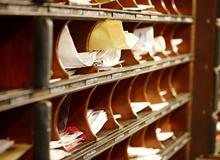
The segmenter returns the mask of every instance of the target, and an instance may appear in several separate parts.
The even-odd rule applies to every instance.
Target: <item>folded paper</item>
[[[172,138],[172,137],[174,134],[174,132],[170,131],[172,132],[163,132],[162,133],[161,128],[157,128],[156,131],[156,135],[158,140],[161,141],[165,141],[171,138]]]
[[[131,49],[137,41],[137,38],[133,38],[135,37],[134,35],[130,33],[124,32],[122,24],[122,22],[117,20],[103,20],[105,21],[100,21],[95,24],[93,29],[88,40],[88,48],[90,51],[99,50],[118,49]]]
[[[93,134],[96,135],[102,128],[106,122],[107,120],[107,116],[106,112],[105,112],[102,110],[97,111],[93,111],[89,110],[87,114],[88,121],[90,126],[90,128]]]
[[[63,150],[59,149],[50,149],[50,160],[60,160],[70,155],[72,154],[70,153],[69,153]]]
[[[138,28],[134,30],[134,33],[139,39],[135,46],[134,47],[133,52],[136,59],[139,60],[142,58],[141,55],[151,52],[154,44],[154,30],[152,26],[148,27],[140,28]]]
[[[60,133],[60,140],[56,141],[50,141],[50,149],[55,149],[63,147],[66,151],[70,151],[71,150],[75,147],[81,143],[81,141],[85,140],[86,138],[85,134],[78,129],[79,128],[73,127],[67,127],[64,131]]]
[[[161,103],[151,104],[150,107],[152,110],[153,111],[158,111],[162,109],[168,105],[170,103],[166,102]]]
[[[154,155],[158,154],[160,151],[160,149],[149,148],[141,147],[128,147],[128,151],[127,149],[129,157],[136,157],[136,156],[140,157]]]
[[[96,56],[96,61],[98,66],[101,67],[109,67],[114,66],[120,63],[121,51],[120,49],[114,49],[116,50],[109,49],[104,51],[99,51]]]
[[[183,39],[179,38],[177,39],[171,39],[171,44],[174,51],[174,52],[178,52],[178,44],[179,46],[182,42],[183,44]]]
[[[89,52],[78,53],[75,47],[73,40],[69,31],[68,26],[65,26],[60,36],[57,52],[62,65],[65,67],[63,68],[76,68],[92,66],[95,60],[97,52],[93,52],[89,53]]]
[[[141,111],[150,105],[150,103],[148,102],[131,102],[130,104],[132,108],[132,110],[136,113],[140,112]]]

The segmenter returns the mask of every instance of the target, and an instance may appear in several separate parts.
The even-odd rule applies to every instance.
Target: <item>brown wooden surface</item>
[[[126,139],[119,143],[118,143],[114,146],[112,151],[110,160],[128,160],[128,156],[127,149],[129,144],[130,138],[130,137]]]
[[[87,112],[89,104],[90,98],[95,88],[91,88],[86,90],[85,90],[74,93],[71,96],[71,104],[69,113],[69,117],[67,125],[70,126],[76,127],[86,134],[86,139],[89,140],[94,140],[96,137],[97,136],[93,134],[90,128],[87,118]]]
[[[206,155],[209,154],[212,149],[214,136],[213,136],[211,131],[212,129],[212,111],[211,107],[213,98],[212,100],[214,90],[213,85],[214,80],[213,75],[214,58],[213,58],[215,47],[215,8],[216,0],[212,1],[202,0],[196,0],[198,1],[193,1],[196,6],[194,6],[194,13],[197,20],[195,25],[195,29],[193,33],[195,41],[194,42],[195,50],[194,48],[195,53],[195,57],[196,61],[194,63],[194,67],[193,72],[194,70],[193,90],[192,113],[192,121],[191,119],[192,126],[191,155],[190,159],[194,159],[202,154]]]
[[[17,18],[13,17],[1,17],[0,34],[1,39],[0,42],[0,65],[1,63],[0,72],[1,76],[0,77],[0,90],[4,90],[22,88],[30,88],[32,84],[33,74],[33,64],[34,36],[35,22],[32,18],[28,17],[21,17]]]
[[[160,94],[160,80],[159,78],[162,71],[163,70],[157,70],[159,71],[155,71],[149,74],[149,76],[147,78],[146,90],[147,100],[148,101],[153,104],[158,103],[164,102],[165,101],[164,96],[163,98]]]
[[[145,135],[147,128],[148,127],[146,127],[142,129],[137,132],[131,136],[130,145],[130,146],[135,147],[145,147]]]
[[[110,160],[112,151],[113,149],[113,147],[110,148],[100,154],[93,158],[91,159],[94,160]]]
[[[54,31],[53,35],[54,33],[53,48],[52,65],[52,77],[50,78],[61,78],[66,79],[64,78],[69,78],[69,75],[68,74],[63,67],[60,61],[59,56],[57,52],[57,49],[59,42],[60,37],[65,26],[66,24],[67,26],[68,21],[64,21],[63,19],[63,21],[57,20],[58,21],[54,21]]]
[[[115,120],[113,116],[112,105],[112,98],[114,90],[115,83],[108,83],[110,84],[106,84],[98,86],[97,86],[92,95],[89,104],[89,108],[96,110],[103,110],[105,111],[107,115],[107,119],[108,119],[104,126],[104,128],[109,129],[118,128],[119,126],[119,125],[116,120]]]
[[[116,85],[114,89],[114,91],[112,99],[112,109],[114,114],[121,114],[122,118],[120,119],[130,119],[137,118],[137,117],[136,113],[134,113],[130,105],[130,92],[131,88],[132,78],[127,78],[129,79],[126,79],[119,81]]]

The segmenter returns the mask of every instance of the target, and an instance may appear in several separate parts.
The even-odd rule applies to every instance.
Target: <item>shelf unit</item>
[[[194,120],[201,117],[201,115],[196,115],[195,110],[204,102],[199,103],[195,100],[204,96],[199,94],[199,86],[207,81],[197,83],[199,78],[207,75],[206,71],[201,77],[201,71],[196,67],[201,67],[202,63],[198,63],[203,54],[199,53],[205,46],[199,46],[196,40],[200,38],[203,42],[205,38],[201,38],[202,28],[200,21],[202,11],[195,8],[202,8],[203,1],[190,1],[192,6],[192,15],[176,15],[144,13],[139,12],[99,8],[73,6],[44,2],[18,1],[11,2],[6,0],[0,1],[0,15],[3,22],[7,21],[8,24],[18,24],[34,22],[34,32],[32,29],[32,34],[27,36],[35,39],[30,39],[30,43],[33,43],[32,54],[33,62],[28,56],[26,60],[31,60],[32,67],[30,72],[27,68],[28,73],[33,73],[33,81],[25,87],[13,87],[9,89],[1,88],[0,97],[0,114],[1,120],[9,120],[7,116],[13,114],[16,118],[21,111],[33,112],[35,118],[31,128],[30,134],[34,135],[31,140],[25,141],[19,139],[18,141],[32,144],[33,150],[24,155],[23,159],[49,159],[49,147],[50,135],[54,133],[53,129],[51,130],[51,124],[54,118],[53,109],[55,108],[54,101],[67,95],[75,95],[81,92],[85,92],[88,97],[97,92],[97,88],[110,84],[115,84],[112,90],[115,94],[115,86],[120,88],[120,82],[135,81],[135,77],[146,75],[146,77],[156,77],[156,80],[166,71],[170,73],[177,68],[186,68],[186,71],[177,71],[178,84],[174,84],[179,93],[175,97],[171,98],[163,97],[168,103],[166,106],[158,111],[144,111],[134,115],[137,117],[117,122],[120,124],[118,128],[104,129],[99,133],[90,141],[87,140],[70,152],[69,156],[62,158],[67,160],[74,159],[88,159],[95,158],[103,152],[132,137],[136,133],[144,128],[154,124],[159,124],[162,119],[180,109],[184,109],[184,115],[186,112],[188,116],[183,124],[187,127],[176,131],[183,132],[163,148],[160,152],[162,159],[175,159],[175,155],[179,153],[184,155],[184,159],[189,159],[189,150],[191,150],[191,158],[197,156],[203,152],[208,153],[207,149],[202,148],[194,151],[195,147],[193,143],[196,135]],[[189,30],[187,42],[188,51],[169,58],[169,56],[158,61],[147,61],[143,63],[113,68],[107,71],[87,74],[72,75],[67,79],[63,79],[52,82],[49,78],[53,62],[54,32],[55,21],[78,21],[99,21],[107,19],[118,20],[128,23],[138,23],[172,25],[174,24],[178,26],[186,25]],[[9,122],[12,126],[0,126],[0,130],[11,128],[17,130],[19,129],[13,126],[13,122]],[[18,126],[24,124],[28,119],[24,116]],[[201,143],[201,147],[205,146],[207,141],[205,140]],[[152,88],[154,84],[150,82],[146,83]],[[0,134],[0,138],[5,138],[5,134]],[[204,99],[206,105],[209,101],[208,99]],[[211,79],[203,78],[210,83]],[[187,77],[182,77],[178,73],[182,74]],[[17,19],[23,22],[13,21]],[[212,29],[209,25],[207,29]],[[116,100],[111,102],[118,103]],[[25,32],[20,34],[24,36]],[[189,78],[189,84],[186,83]],[[7,24],[3,27],[7,28]],[[210,5],[210,2],[205,3]],[[6,34],[2,33],[3,37]],[[203,60],[204,64],[207,61]],[[27,64],[26,68],[30,67]]]

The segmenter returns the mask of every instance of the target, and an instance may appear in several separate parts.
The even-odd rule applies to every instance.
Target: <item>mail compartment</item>
[[[53,63],[52,68],[53,74],[52,78],[68,78],[74,74],[85,74],[92,73],[100,71],[107,70],[112,67],[120,65],[121,49],[126,49],[132,47],[136,41],[128,41],[127,39],[135,38],[137,39],[134,35],[128,32],[124,31],[121,21],[115,20],[88,21],[81,21],[77,20],[69,21],[64,21],[58,20],[54,22],[55,26],[54,33],[55,40],[54,42]],[[102,36],[99,35],[102,34]]]
[[[174,133],[174,134],[176,137],[187,131],[188,131],[189,125],[187,118],[187,116],[189,108],[189,104],[187,103],[183,105],[174,111],[170,114],[170,118],[171,128]]]
[[[129,144],[130,138],[129,136],[128,138],[127,138],[124,140],[120,142],[115,145],[114,146],[111,153],[110,160],[128,160],[128,156],[127,149]]]
[[[81,142],[95,140],[99,136],[99,132],[103,130],[111,130],[119,128],[119,124],[116,120],[118,116],[124,118],[124,113],[119,113],[115,111],[113,106],[115,101],[113,98],[114,90],[118,82],[114,83],[110,83],[98,86],[59,97],[52,99],[53,104],[52,115],[52,122],[51,145],[51,149],[58,148],[63,148],[68,151],[72,150],[77,146],[81,144]],[[69,138],[74,135],[76,136],[70,142]],[[103,132],[102,136],[108,134]],[[122,110],[126,111],[127,110],[122,108]],[[125,112],[125,118],[127,116]],[[124,102],[122,100],[122,105]]]
[[[171,68],[167,68],[162,70],[159,78],[160,80],[160,88],[159,86],[160,91],[160,95],[167,101],[169,101],[175,99],[177,95],[176,94],[175,89],[171,82],[171,81],[173,77],[173,72],[175,69],[175,67],[169,67]]]
[[[178,53],[179,54],[188,54],[192,52],[191,49],[191,37],[190,39],[191,31],[191,25],[187,24],[178,24],[173,33],[172,37],[173,41],[172,39],[172,44],[174,47],[173,46],[174,51]]]
[[[164,97],[161,96],[160,89],[160,77],[162,70],[158,70],[158,71],[151,72],[148,77],[148,78],[146,86],[146,90],[147,100],[152,104],[158,104],[166,101]]]
[[[148,79],[147,78],[149,74],[141,74],[143,75],[136,76],[133,78],[131,86],[130,95],[130,104],[132,108],[132,110],[136,113],[143,111],[147,111],[151,110],[150,106],[150,102],[147,101],[147,99],[146,90],[145,90]]]
[[[88,110],[90,98],[95,88],[92,88],[85,90],[60,97],[52,99],[53,104],[52,125],[52,129],[51,140],[57,142],[52,142],[51,144],[51,148],[53,148],[52,145],[56,147],[56,143],[60,141],[61,139],[61,143],[60,145],[62,148],[62,145],[70,142],[66,142],[65,135],[67,139],[69,134],[77,132],[80,135],[74,139],[76,139],[76,144],[77,146],[79,141],[80,142],[86,140],[92,140],[96,139],[96,135],[92,132],[88,119]],[[71,147],[72,146],[67,145],[67,147]],[[68,150],[72,148],[67,148],[67,150]],[[63,142],[62,140],[63,137]]]
[[[96,156],[93,158],[91,159],[94,160],[110,160],[112,151],[114,146],[112,147],[111,147],[100,154]]]
[[[178,13],[174,7],[175,6],[174,1],[170,0],[163,0],[163,2],[165,5],[168,11],[168,14],[173,15],[177,15]]]
[[[188,159],[187,156],[187,147],[185,147],[180,150],[169,159],[172,160],[181,160],[179,159],[183,160],[187,160]]]
[[[190,83],[189,85],[190,79],[190,66],[192,66],[188,63],[187,63],[180,65],[176,66],[174,70],[173,71],[172,76],[171,83],[174,89],[172,89],[173,94],[176,95],[183,93],[189,92],[190,90]]]
[[[0,159],[17,159],[26,160],[33,159],[33,148],[32,148],[34,141],[34,118],[34,107],[33,105],[29,105],[27,106],[23,106],[22,108],[18,108],[11,110],[0,112],[0,119],[2,123],[1,124],[0,129],[1,149]],[[9,147],[9,149],[6,148]],[[6,149],[5,151],[3,150]]]
[[[0,90],[5,90],[21,88],[31,88],[33,81],[33,75],[34,53],[34,40],[36,23],[34,19],[29,17],[21,17],[17,18],[13,17],[1,17],[0,35],[1,39],[0,44],[0,75],[1,73],[0,80]]]
[[[116,115],[120,115],[120,119],[122,120],[133,119],[137,118],[137,114],[132,110],[132,107],[130,103],[130,92],[131,88],[132,78],[126,78],[128,79],[121,80],[117,82],[115,88],[114,87],[114,92],[112,98],[112,106],[113,114]]]
[[[163,14],[169,14],[169,11],[165,4],[163,0],[150,0],[151,2],[154,6],[157,11]]]
[[[173,3],[173,7],[178,14],[179,15],[192,15],[192,0],[181,1],[179,0],[174,0]]]

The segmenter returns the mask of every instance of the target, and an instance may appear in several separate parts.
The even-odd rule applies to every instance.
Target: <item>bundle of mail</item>
[[[96,110],[89,109],[87,113],[87,117],[90,128],[93,134],[95,135],[102,129],[104,125],[107,122],[108,118],[107,120],[107,115],[105,111],[104,110],[100,110],[94,111]]]
[[[121,49],[131,49],[135,45],[138,40],[138,38],[133,34],[123,30],[122,22],[115,20],[104,20],[106,21],[101,21],[96,24],[91,32],[90,36],[88,41],[89,51],[81,52],[79,54],[74,44],[74,37],[71,36],[68,26],[65,26],[60,37],[58,46],[57,50],[60,61],[64,68],[68,69],[73,68],[89,67],[95,64],[99,67],[111,67],[121,63],[120,61],[121,53]]]

